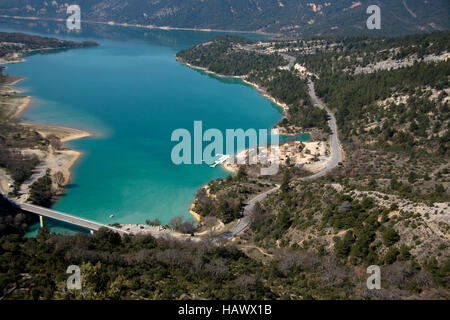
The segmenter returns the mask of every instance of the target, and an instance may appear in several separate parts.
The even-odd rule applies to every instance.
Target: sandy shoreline
[[[91,137],[92,135],[92,134],[88,132],[85,132],[81,133],[75,133],[71,135],[64,138],[60,139],[62,143],[74,140],[83,139],[81,138]],[[78,129],[73,129],[76,130]]]
[[[285,117],[288,110],[288,106],[286,104],[279,101],[275,98],[270,95],[262,88],[257,84],[246,80],[244,76],[230,76],[219,74],[209,70],[207,68],[191,65],[193,64],[188,63],[177,57],[175,58],[179,63],[187,66],[193,69],[202,71],[209,74],[222,78],[230,78],[241,79],[245,83],[253,87],[263,96],[280,107],[283,111],[283,117]],[[234,174],[238,172],[238,168],[235,164],[222,163],[222,168],[229,172]],[[192,203],[189,212],[199,223],[202,217],[192,210],[194,206],[195,200]],[[207,184],[206,185],[201,188],[204,188]]]
[[[16,111],[12,116],[12,118],[16,118],[31,104],[32,100],[31,96],[25,96],[23,100],[24,100],[18,107]]]
[[[0,65],[11,64],[16,63],[20,63],[26,61],[22,58],[18,59],[7,60],[3,58],[0,58]]]
[[[176,57],[178,62],[187,66],[193,69],[198,70],[222,78],[232,78],[241,79],[245,83],[251,86],[256,89],[259,93],[273,103],[280,107],[283,111],[283,117],[286,117],[287,113],[289,109],[288,105],[278,100],[269,94],[266,90],[255,83],[248,81],[245,76],[229,76],[213,72],[204,67],[195,66],[191,64],[184,61],[183,59]],[[230,164],[226,162],[222,164],[222,168],[231,173],[237,173],[239,168],[236,164]],[[314,164],[308,164],[306,167],[314,173],[324,166],[324,161]],[[194,200],[191,205],[190,213],[195,217],[197,221],[201,221],[197,218],[201,217],[197,213],[192,210],[194,206],[195,200]],[[294,136],[298,135],[298,133],[284,132],[280,132],[280,134]],[[311,146],[315,144],[315,142],[304,142],[304,145]],[[301,159],[302,161],[307,162],[305,157],[305,159]],[[278,127],[276,124],[274,128]]]
[[[38,167],[36,172],[30,179],[29,183],[25,183],[21,189],[26,195],[30,185],[45,173],[46,169],[50,169],[52,173],[61,172],[63,175],[63,181],[60,186],[62,188],[68,184],[70,179],[71,174],[70,170],[79,158],[81,157],[82,153],[78,151],[67,149],[60,150],[53,150],[52,147],[38,155],[43,164]],[[57,137],[61,143],[92,136],[91,133],[83,130],[62,126],[24,122],[22,121],[18,123],[23,126],[34,130],[45,138],[52,136]],[[23,113],[32,102],[32,96],[15,96],[22,91],[11,87],[26,78],[20,77],[11,82],[4,84],[2,89],[15,94],[8,103],[11,109],[8,119],[15,119]],[[3,191],[9,191],[9,187],[5,189],[5,185],[9,184],[9,180],[3,173],[0,178],[4,178],[0,183],[3,187]],[[29,150],[23,150],[23,152],[34,152]]]
[[[19,78],[10,83],[9,83],[5,85],[10,86],[15,85],[23,80],[27,79],[23,77],[19,77]],[[16,92],[21,93],[21,91],[17,89],[16,90],[15,88]],[[7,62],[10,63],[12,62]]]
[[[191,215],[195,218],[197,222],[200,222],[201,218],[201,216],[197,213],[194,211],[193,210],[195,205],[194,202],[192,202],[190,208],[189,212],[190,212]]]
[[[40,134],[45,138],[49,137],[51,135],[57,136],[62,143],[83,138],[93,136],[93,134],[89,132],[82,130],[74,128],[62,126],[46,124],[37,123],[29,122],[20,122],[24,126],[30,128],[36,131]]]
[[[72,150],[67,150],[66,153],[72,154],[72,157],[70,157],[66,164],[63,168],[62,172],[64,177],[64,181],[63,186],[65,186],[69,183],[71,174],[70,170],[73,166],[78,160],[81,156],[82,155],[81,152]]]

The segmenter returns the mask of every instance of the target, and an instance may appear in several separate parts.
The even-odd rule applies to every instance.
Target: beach
[[[232,78],[241,79],[245,83],[251,86],[256,89],[259,93],[273,103],[280,107],[283,111],[283,116],[285,117],[288,111],[288,106],[275,98],[269,94],[268,94],[266,90],[258,85],[247,80],[245,76],[230,76],[219,74],[209,70],[204,67],[195,66],[177,57],[176,56],[177,61],[181,64],[188,66],[190,68],[198,70],[218,77],[225,78]],[[226,162],[221,164],[224,169],[232,174],[236,174],[239,170],[239,166],[235,163],[228,163]],[[199,223],[202,217],[192,210],[194,208],[196,199],[195,198],[191,205],[190,213]],[[241,151],[237,156],[244,154],[248,151],[247,149]],[[208,185],[201,187],[204,188]]]
[[[75,162],[69,184],[65,189],[65,195],[57,200],[53,206],[54,210],[69,213],[103,223],[110,223],[109,215],[114,214],[121,223],[145,223],[146,219],[157,219],[166,224],[175,216],[182,215],[185,221],[193,221],[193,215],[189,213],[189,207],[199,187],[212,180],[225,177],[229,174],[222,167],[210,168],[206,165],[200,166],[177,166],[167,159],[175,143],[170,143],[170,134],[173,128],[188,128],[196,119],[203,119],[215,127],[224,128],[240,127],[271,128],[281,117],[281,110],[241,81],[231,81],[234,85],[223,85],[214,78],[188,70],[174,59],[175,54],[186,47],[208,40],[209,34],[186,33],[183,41],[174,47],[170,38],[162,43],[149,37],[148,42],[142,43],[142,35],[137,33],[138,41],[131,39],[125,47],[122,42],[114,40],[118,31],[129,37],[127,30],[112,28],[113,34],[102,44],[101,49],[71,50],[49,55],[36,55],[26,58],[27,63],[10,65],[7,73],[25,76],[27,80],[16,87],[27,87],[25,95],[33,96],[31,106],[18,116],[35,123],[61,124],[94,132],[101,132],[101,138],[67,142],[68,147],[84,152],[80,155],[55,153],[44,163],[47,167],[61,161],[68,167]],[[69,134],[59,132],[60,141],[64,143],[86,135],[73,132]],[[101,42],[103,37],[92,30],[84,29],[84,36]],[[180,33],[167,31],[166,35],[174,40],[179,39]],[[43,136],[47,136],[48,128],[34,127]],[[62,68],[74,75],[68,78],[61,72]],[[55,230],[70,229],[63,226],[51,225]],[[245,104],[246,108],[240,108],[240,104]],[[59,172],[63,167],[56,166]],[[257,117],[250,116],[257,113]]]
[[[30,128],[36,131],[44,137],[47,138],[52,135],[57,137],[62,143],[83,138],[92,136],[92,133],[82,130],[74,128],[61,126],[44,124],[27,122],[21,122],[22,125]]]
[[[329,165],[331,148],[330,149],[331,138],[328,138],[327,141],[317,141],[301,142],[297,141],[285,143],[279,147],[279,157],[280,164],[285,165],[289,162],[297,164],[302,168],[311,174],[315,174],[323,170]],[[237,78],[256,89],[263,96],[280,107],[283,111],[283,116],[286,117],[289,110],[288,105],[271,96],[266,90],[257,84],[246,80],[246,76],[228,76],[216,73],[205,68],[192,65],[177,57],[178,62],[194,69],[223,78]],[[277,125],[273,127],[280,130],[280,134],[291,136],[298,136],[300,128],[285,128]],[[221,165],[225,170],[231,173],[237,173],[239,169],[239,165],[235,163],[228,163],[226,162]],[[246,149],[239,152],[235,157],[247,157],[251,149]],[[190,213],[199,221],[198,216],[193,210],[197,199],[192,202]],[[309,134],[320,140],[321,134],[315,132]],[[267,157],[272,153],[267,149]],[[298,150],[301,145],[304,145],[301,151]]]
[[[201,218],[201,216],[193,210],[195,206],[195,205],[193,202],[190,207],[190,210],[189,211],[191,215],[195,218],[197,222],[200,222]]]
[[[0,88],[0,93],[1,97],[0,99],[2,106],[2,117],[10,120],[17,117],[31,104],[32,100],[31,96],[20,96],[21,90],[11,87],[16,84],[25,79],[26,78],[14,76],[7,76],[5,81]]]
[[[82,154],[77,151],[67,149],[63,144],[61,149],[56,150],[50,146],[46,150],[34,149],[25,149],[20,151],[24,154],[35,155],[40,159],[41,163],[34,171],[33,175],[26,181],[22,185],[20,189],[21,195],[20,200],[27,201],[29,187],[40,178],[44,176],[49,168],[52,174],[61,172],[63,176],[63,180],[55,188],[58,194],[62,193],[62,188],[69,183],[71,173],[70,170]],[[0,89],[2,96],[2,104],[4,107],[2,115],[7,120],[12,120],[17,119],[32,102],[32,97],[28,96],[18,96],[22,92],[16,88],[10,87],[25,79],[22,77],[10,77]],[[91,133],[82,130],[61,126],[26,122],[20,121],[19,125],[33,130],[39,133],[44,138],[55,137],[62,143],[91,136]],[[12,180],[4,170],[0,175],[0,185],[3,192],[7,194],[11,191],[9,186],[12,184]]]

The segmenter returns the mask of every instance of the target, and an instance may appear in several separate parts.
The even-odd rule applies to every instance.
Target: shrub
[[[382,234],[383,241],[386,246],[389,247],[399,241],[400,237],[398,233],[392,228],[387,228]]]

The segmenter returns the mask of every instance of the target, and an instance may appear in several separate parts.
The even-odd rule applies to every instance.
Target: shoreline
[[[32,101],[32,97],[30,96],[24,96],[24,100],[18,107],[16,111],[12,116],[11,119],[15,119],[22,113],[31,105]]]
[[[81,23],[96,24],[114,26],[130,27],[146,29],[164,30],[183,31],[188,31],[211,32],[233,33],[252,34],[256,34],[270,36],[278,36],[276,37],[284,36],[280,33],[272,33],[260,31],[253,31],[231,30],[220,29],[204,28],[173,27],[167,26],[148,25],[136,24],[121,23],[112,21],[105,22],[85,20],[81,20]],[[29,20],[36,21],[40,20],[45,21],[66,22],[66,19],[56,18],[30,17],[16,16],[0,15],[0,18],[6,18],[20,20]]]
[[[257,84],[252,82],[248,81],[245,76],[236,76],[219,74],[208,69],[207,68],[193,65],[183,60],[182,58],[176,57],[176,59],[179,63],[184,65],[190,68],[204,72],[204,73],[213,75],[220,78],[230,78],[239,79],[253,88],[257,90],[260,94],[271,102],[277,105],[282,111],[282,118],[273,128],[277,128],[278,124],[283,119],[286,118],[289,109],[288,105],[278,100],[274,97],[269,94],[266,90]],[[234,164],[223,163],[221,166],[224,170],[234,174],[238,172],[238,167]],[[191,204],[190,212],[198,222],[199,215],[191,209],[195,206],[196,197]],[[284,132],[280,132],[280,135],[293,136],[299,135],[299,133]],[[312,133],[305,133],[310,135],[312,138]],[[206,185],[201,188],[203,188],[208,185]]]
[[[61,143],[67,142],[88,137],[94,136],[94,134],[90,132],[75,128],[50,124],[39,123],[20,121],[20,124],[26,127],[32,128],[40,134],[45,138],[51,135],[57,136]]]
[[[194,204],[195,199],[191,204],[189,211],[189,212],[195,219],[199,224],[201,220],[201,217],[197,212],[193,211],[195,205]],[[201,187],[204,188],[204,187],[205,186]]]
[[[269,94],[265,89],[261,87],[257,84],[249,81],[243,76],[236,76],[219,74],[208,69],[204,67],[195,66],[189,63],[184,61],[180,58],[176,57],[176,59],[179,63],[187,66],[193,69],[202,71],[209,74],[222,78],[229,78],[240,79],[245,83],[251,86],[259,92],[263,96],[283,110],[282,114],[283,116],[281,120],[286,117],[286,114],[289,108],[286,104],[278,100],[274,97]]]
[[[181,58],[175,57],[178,62],[190,68],[197,70],[222,78],[230,78],[239,79],[256,89],[260,94],[271,102],[277,105],[282,111],[282,118],[279,122],[286,117],[286,114],[289,108],[286,104],[279,101],[275,98],[268,94],[267,91],[262,88],[257,84],[246,80],[244,76],[229,76],[221,74],[216,73],[204,67],[195,66],[189,63],[184,61]],[[223,163],[221,166],[224,170],[235,175],[238,171],[238,167],[237,169],[234,164]],[[201,221],[201,217],[199,214],[192,210],[195,204],[196,198],[192,201],[189,212],[199,223]],[[202,188],[208,185],[208,183],[201,187]],[[277,126],[275,124],[274,128]]]
[[[7,60],[3,58],[0,58],[0,65],[12,64],[16,63],[20,63],[25,61],[26,60],[22,58],[18,59]]]
[[[26,79],[25,77],[17,77],[19,78],[15,80],[10,83],[5,84],[5,86],[11,86],[15,85],[20,82]],[[19,63],[19,62],[19,61],[16,62],[0,62],[0,65],[14,63]],[[23,91],[21,91],[16,88],[15,88],[17,93],[21,93]],[[25,61],[25,60],[21,61],[20,62],[23,62]]]
[[[42,161],[44,165],[41,169],[45,171],[50,168],[54,172],[59,171],[63,174],[64,180],[60,187],[63,191],[65,186],[69,183],[71,175],[71,169],[78,160],[82,156],[82,152],[70,149],[63,143],[92,136],[94,135],[90,132],[69,127],[39,123],[26,122],[17,118],[33,103],[33,98],[30,96],[16,96],[22,92],[14,87],[11,87],[26,79],[23,76],[9,83],[5,83],[2,87],[7,88],[15,93],[14,97],[22,98],[24,101],[15,107],[16,109],[11,116],[9,120],[17,120],[20,125],[26,128],[30,128],[38,132],[41,136],[45,138],[51,135],[57,137],[63,147],[63,150],[54,150],[50,149],[43,152],[44,154]],[[58,153],[62,157],[61,162],[59,166],[49,165]],[[10,63],[22,62],[26,60],[22,59],[21,61],[15,61]],[[58,192],[55,196],[58,196],[64,192]],[[37,171],[36,175],[38,176],[42,173]],[[28,187],[25,185],[26,192],[28,193]]]
[[[82,153],[78,151],[73,150],[69,150],[67,151],[73,154],[73,157],[67,163],[65,167],[62,172],[64,177],[63,189],[68,183],[69,183],[71,175],[71,169],[74,165],[79,159],[82,155]]]

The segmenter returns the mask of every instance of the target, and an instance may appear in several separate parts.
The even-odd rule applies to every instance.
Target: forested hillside
[[[150,236],[122,237],[103,228],[94,235],[79,234],[74,236],[49,235],[43,229],[36,238],[28,239],[13,235],[0,237],[0,287],[4,291],[15,288],[6,298],[11,299],[236,299],[331,299],[374,298],[444,298],[446,293],[441,287],[448,268],[440,268],[433,262],[421,269],[410,262],[392,264],[385,271],[385,287],[377,292],[368,290],[365,285],[365,272],[352,272],[350,268],[341,264],[333,254],[319,255],[309,250],[275,249],[269,260],[249,257],[237,246],[222,247],[204,243],[179,242],[155,239]],[[80,266],[83,277],[83,290],[69,291],[65,289],[67,279],[66,266],[75,264]]]
[[[450,5],[446,0],[425,1],[421,0],[407,0],[399,1],[381,0],[376,2],[365,0],[356,1],[352,0],[317,1],[277,0],[211,0],[207,1],[189,0],[169,0],[165,1],[137,0],[81,0],[77,2],[82,10],[82,19],[87,21],[108,22],[190,28],[206,28],[228,30],[280,32],[295,36],[337,34],[345,35],[366,34],[376,35],[383,34],[396,34],[450,29],[449,19]],[[59,1],[21,0],[2,0],[0,4],[0,15],[66,19],[67,3]],[[366,12],[367,7],[374,4],[380,5],[382,15],[382,29],[378,31],[369,31],[366,27],[366,21],[369,16]]]
[[[18,33],[0,32],[0,58],[20,52],[25,53],[28,51],[44,49],[76,48],[82,47],[95,46],[99,44],[91,41],[78,42],[72,41],[61,40],[54,38],[43,37]]]
[[[329,131],[326,114],[324,110],[313,108],[306,89],[306,81],[294,75],[283,68],[289,63],[282,56],[276,53],[271,54],[252,51],[247,46],[253,42],[243,38],[227,36],[223,37],[216,37],[209,42],[197,45],[177,53],[177,58],[181,61],[199,67],[205,68],[210,71],[221,75],[232,76],[238,76],[261,87],[270,95],[279,101],[290,106],[287,112],[286,120],[281,123],[285,125],[299,126],[306,129],[314,127],[319,128],[325,132]]]
[[[400,189],[412,198],[427,197],[425,193],[435,200],[439,198],[437,191],[448,190],[443,193],[448,195],[449,182],[438,173],[443,169],[443,176],[447,172],[444,165],[449,159],[450,136],[449,127],[450,61],[449,32],[427,34],[400,38],[313,40],[289,44],[289,53],[297,57],[297,63],[305,67],[314,74],[317,92],[335,113],[342,140],[349,151],[347,160],[351,160],[355,180],[372,180],[372,186],[380,184],[386,187],[385,179],[398,179],[391,184],[393,189]],[[389,160],[390,166],[386,168],[382,159]],[[373,160],[368,160],[369,155]]]
[[[252,42],[245,38],[232,36],[226,36],[224,37],[217,37],[206,43],[201,44],[177,53],[177,57],[182,59],[189,63],[205,68],[215,73],[230,76],[243,76],[252,71],[263,71],[269,69],[273,69],[286,63],[280,55],[262,55],[254,52],[242,50],[234,50],[234,46],[243,46]]]
[[[266,183],[281,183],[281,189],[257,205],[252,212],[253,219],[250,230],[238,238],[244,246],[252,246],[271,252],[276,248],[288,248],[298,252],[315,252],[319,256],[335,255],[339,265],[355,270],[373,264],[379,265],[388,272],[395,270],[406,277],[413,264],[420,269],[432,267],[442,271],[437,287],[442,286],[448,294],[448,284],[450,212],[449,121],[450,69],[448,31],[397,38],[338,38],[280,41],[271,40],[248,43],[234,43],[221,52],[214,53],[221,59],[224,55],[233,62],[239,51],[249,51],[256,55],[279,56],[296,60],[287,67],[287,60],[281,65],[263,70],[251,70],[246,77],[289,106],[285,121],[297,133],[303,132],[310,126],[321,128],[321,118],[310,121],[296,121],[296,115],[303,115],[319,108],[311,106],[305,86],[306,78],[314,81],[317,94],[335,114],[341,142],[345,155],[343,163],[329,175],[313,182],[302,180],[304,171],[289,163],[283,166],[280,175],[266,179]],[[248,175],[243,175],[244,168],[240,168],[240,178],[229,178],[211,182],[206,191],[200,188],[196,205],[203,216],[220,216],[220,212],[230,208],[223,204],[223,199],[239,199],[250,198],[254,188],[240,186],[252,184],[256,187],[262,182],[251,166],[245,166]],[[211,68],[207,61],[209,45],[200,45],[179,54],[193,65]],[[423,278],[400,286],[419,295],[425,294]],[[246,61],[241,59],[238,64],[231,62],[226,74],[233,74],[233,69]]]

